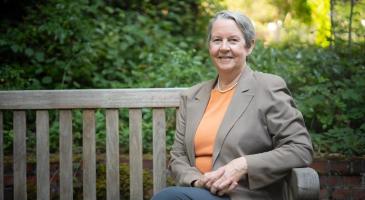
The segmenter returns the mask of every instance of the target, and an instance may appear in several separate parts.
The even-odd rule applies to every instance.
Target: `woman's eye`
[[[222,40],[220,39],[214,39],[213,38],[212,43],[217,44],[221,43]]]

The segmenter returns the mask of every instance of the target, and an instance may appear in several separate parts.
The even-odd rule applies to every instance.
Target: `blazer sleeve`
[[[177,114],[177,122],[174,143],[170,152],[171,158],[169,164],[169,168],[171,173],[178,185],[187,186],[191,186],[192,181],[199,179],[202,175],[199,170],[195,167],[191,166],[189,159],[187,154],[185,141],[186,115],[186,96],[182,95],[180,101],[179,110]]]
[[[264,85],[265,101],[260,107],[268,132],[272,139],[273,149],[269,151],[257,154],[244,156],[246,157],[248,168],[248,180],[250,189],[258,189],[269,185],[282,178],[288,173],[290,169],[297,167],[303,167],[307,166],[312,162],[313,150],[311,140],[308,132],[305,126],[302,115],[296,107],[284,80],[277,76],[271,76],[266,80],[262,80]]]

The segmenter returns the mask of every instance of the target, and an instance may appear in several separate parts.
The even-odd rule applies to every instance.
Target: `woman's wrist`
[[[243,155],[240,159],[241,165],[242,163],[241,167],[243,171],[245,171],[246,174],[247,172],[247,167],[248,169],[247,162],[247,161],[245,157]]]

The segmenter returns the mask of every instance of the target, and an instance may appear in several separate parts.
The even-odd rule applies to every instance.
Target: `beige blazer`
[[[213,169],[217,169],[234,159],[243,156],[247,159],[248,169],[248,176],[239,181],[239,186],[229,194],[232,199],[281,199],[282,189],[282,179],[291,168],[308,166],[312,161],[313,150],[310,138],[301,113],[296,107],[284,80],[278,76],[254,71],[246,67],[239,81],[233,97],[218,131],[213,152]],[[188,186],[202,175],[195,166],[194,136],[210,97],[210,93],[215,84],[216,80],[211,80],[194,86],[181,95],[180,108],[177,117],[177,125],[174,143],[171,152],[171,157],[169,168],[178,185]]]

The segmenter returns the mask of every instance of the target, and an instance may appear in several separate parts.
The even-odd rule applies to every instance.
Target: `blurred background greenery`
[[[222,8],[242,11],[252,18],[257,29],[258,41],[253,54],[249,59],[249,63],[253,69],[280,75],[286,80],[299,108],[303,113],[308,128],[312,136],[317,156],[333,154],[349,156],[365,156],[365,0],[359,0],[171,0],[167,1],[157,0],[38,0],[0,0],[0,90],[43,89],[118,88],[167,87],[186,87],[214,77],[216,73],[209,59],[206,46],[206,29],[209,18]],[[144,152],[150,152],[151,136],[151,124],[147,123],[144,127]],[[58,124],[56,120],[51,126],[51,151],[55,152],[58,148],[57,132]],[[97,127],[98,148],[102,150],[105,143],[105,128],[101,125]],[[169,115],[168,147],[173,142],[173,111],[168,111]],[[12,144],[12,132],[10,128],[5,131],[5,151],[10,153]],[[75,145],[81,144],[81,120],[75,120]],[[33,127],[29,127],[28,145],[29,151],[34,151],[35,136]],[[121,144],[128,144],[127,123],[121,123]],[[103,122],[104,118],[102,111],[97,111],[97,119]],[[151,116],[150,111],[144,110],[144,119],[149,120]],[[124,121],[128,120],[126,111],[122,111],[121,116]],[[6,122],[5,126],[11,128],[10,122]],[[80,116],[80,111],[75,111],[75,115]],[[57,114],[53,114],[52,118],[57,119]],[[30,114],[30,120],[35,117]]]

